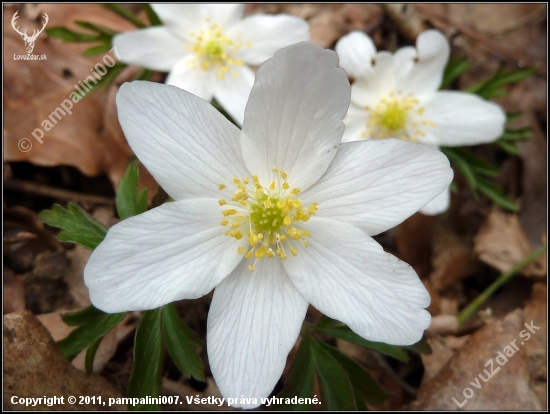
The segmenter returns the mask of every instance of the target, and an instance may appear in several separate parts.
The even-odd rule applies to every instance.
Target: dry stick
[[[458,316],[458,326],[460,327],[477,311],[480,306],[492,296],[494,292],[502,286],[513,276],[518,272],[536,260],[547,251],[547,245],[544,245],[529,255],[519,262],[509,270],[500,276],[475,299],[467,306],[462,310]]]
[[[114,200],[110,198],[79,193],[39,184],[17,179],[12,179],[4,182],[4,188],[15,191],[36,194],[62,200],[86,202],[94,204],[101,204],[112,205],[114,204]]]
[[[546,76],[546,69],[535,66],[531,60],[522,53],[501,46],[500,44],[489,39],[485,36],[474,30],[466,26],[450,20],[445,16],[433,12],[421,5],[415,5],[416,9],[430,20],[435,19],[439,20],[448,25],[453,27],[467,36],[476,40],[482,44],[491,52],[503,58],[511,59],[523,65],[534,67],[537,74],[542,76]]]

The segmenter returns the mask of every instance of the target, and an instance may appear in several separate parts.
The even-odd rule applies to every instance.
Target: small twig
[[[480,306],[488,300],[494,293],[497,290],[502,286],[513,276],[518,272],[536,260],[547,251],[547,245],[544,245],[526,257],[506,272],[500,276],[475,299],[467,306],[462,310],[458,316],[458,326],[460,327],[478,310]]]
[[[491,52],[502,58],[507,58],[526,66],[531,66],[535,68],[536,73],[542,76],[546,76],[546,69],[535,66],[531,60],[523,54],[517,51],[501,46],[501,44],[490,39],[478,32],[466,26],[450,20],[445,16],[433,12],[423,5],[415,5],[415,6],[419,12],[426,16],[426,18],[430,20],[435,19],[439,20],[448,25],[453,27],[465,35],[476,40],[487,48]]]
[[[114,199],[100,196],[90,195],[75,192],[67,190],[60,189],[53,187],[17,179],[10,179],[4,183],[4,188],[10,190],[50,197],[56,199],[78,202],[86,202],[94,204],[99,204],[114,205]]]

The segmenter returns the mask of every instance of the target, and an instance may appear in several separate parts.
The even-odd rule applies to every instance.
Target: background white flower
[[[418,37],[416,47],[403,47],[393,54],[386,52],[377,52],[373,41],[362,32],[352,32],[339,40],[336,46],[341,65],[354,80],[350,108],[344,120],[346,127],[342,142],[393,137],[425,144],[433,147],[477,145],[494,141],[503,133],[506,120],[505,114],[499,106],[470,93],[455,91],[438,91],[441,84],[445,67],[449,58],[450,48],[447,39],[438,30],[427,30]],[[450,189],[446,190],[420,210],[423,214],[434,215],[446,211],[450,202]]]
[[[223,397],[263,398],[269,395],[285,367],[287,356],[297,339],[309,302],[328,316],[343,322],[364,338],[395,344],[410,344],[419,340],[430,322],[428,293],[412,268],[386,252],[370,237],[398,224],[443,190],[453,178],[447,157],[431,148],[394,139],[339,145],[345,127],[342,120],[349,106],[350,90],[345,72],[337,67],[336,53],[305,42],[285,48],[260,67],[246,109],[242,132],[206,102],[178,88],[147,82],[123,84],[116,99],[121,125],[134,152],[174,201],[114,225],[92,255],[83,273],[93,305],[107,312],[150,309],[178,300],[200,297],[215,289],[208,317],[207,346],[211,370]]]
[[[254,73],[248,65],[258,65],[270,58],[279,49],[298,42],[309,40],[309,25],[302,19],[288,15],[266,15],[258,14],[242,19],[245,5],[241,4],[151,4],[164,25],[121,34],[114,37],[113,42],[122,61],[150,69],[169,72],[166,83],[186,90],[208,101],[216,99],[236,122],[242,125],[245,106],[254,80]]]

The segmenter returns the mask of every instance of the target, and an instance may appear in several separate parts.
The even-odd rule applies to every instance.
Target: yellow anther
[[[263,240],[264,236],[264,234],[262,233],[257,233],[256,235],[258,240],[261,240],[259,241]]]
[[[275,188],[275,181],[272,180],[270,183],[270,186],[269,186],[271,190],[274,190]]]
[[[293,208],[296,209],[300,207],[301,205],[301,201],[299,200],[293,200],[292,203]]]
[[[240,246],[242,247],[238,247],[238,252],[239,254],[243,254],[245,251],[244,247]]]
[[[267,252],[267,256],[270,258],[274,257],[274,253],[272,249],[270,247]]]
[[[259,240],[256,234],[252,233],[249,236],[249,243],[252,247],[256,246],[259,242]]]
[[[291,193],[294,195],[296,195],[300,193],[300,190],[297,188],[295,188],[291,190]]]
[[[248,266],[248,267],[251,272],[255,270],[255,265],[252,264]]]
[[[219,200],[218,201],[219,205],[222,206],[227,204],[226,200],[225,199],[221,199]]]
[[[303,233],[304,236],[309,237],[311,236],[311,234],[308,230],[304,230]]]
[[[289,188],[289,184],[286,182],[284,182],[282,186],[283,189],[287,189]]]
[[[226,188],[226,185],[222,183],[223,184],[219,184],[219,190],[222,190]]]
[[[267,200],[264,201],[264,205],[266,208],[270,208],[272,205],[271,198],[268,197]]]
[[[245,258],[247,259],[250,259],[252,256],[253,252],[254,251],[250,250],[245,254]]]
[[[263,258],[266,254],[267,252],[265,246],[263,246],[255,252],[255,257],[259,259]]]
[[[285,226],[289,226],[292,222],[292,217],[291,219],[290,215],[287,215],[285,218],[284,216],[283,223]]]
[[[234,215],[238,212],[234,209],[228,209],[223,211],[223,215],[226,216]]]
[[[291,247],[291,249],[290,249],[293,256],[297,256],[297,249],[295,247]]]
[[[231,227],[236,228],[237,228],[241,225],[240,224],[238,221],[234,221],[231,225]]]
[[[224,218],[225,219],[222,219],[220,223],[222,226],[226,226],[228,224],[228,220]]]

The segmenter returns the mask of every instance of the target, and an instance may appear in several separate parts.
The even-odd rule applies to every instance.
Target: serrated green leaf
[[[106,313],[96,308],[92,305],[91,305],[77,312],[67,313],[61,315],[62,320],[69,326],[78,326],[93,322],[102,318]]]
[[[58,240],[65,242],[69,242],[81,245],[91,250],[95,249],[104,238],[107,231],[106,227],[94,219],[82,209],[76,205],[69,203],[67,210],[56,203],[51,210],[44,210],[39,213],[39,218],[48,225],[62,229],[56,236]]]
[[[496,204],[507,210],[514,212],[518,210],[517,204],[511,200],[505,195],[500,187],[495,184],[481,178],[478,182],[478,187],[479,191],[486,195]]]
[[[102,337],[98,338],[93,344],[89,346],[86,352],[85,357],[85,369],[87,374],[91,374],[93,371],[93,364],[97,350],[100,344],[104,337],[103,335]]]
[[[69,42],[100,42],[105,39],[103,35],[95,35],[84,33],[79,32],[69,29],[65,27],[53,27],[45,30],[47,34],[51,37],[58,38],[64,41]]]
[[[112,49],[112,47],[111,42],[100,45],[91,47],[84,51],[83,55],[86,56],[93,56],[107,52]]]
[[[155,26],[162,25],[162,23],[155,11],[154,11],[150,5],[146,3],[141,6],[143,7],[152,26]]]
[[[106,39],[110,39],[115,35],[119,33],[118,31],[99,25],[84,21],[75,21],[75,24],[83,28],[91,30],[99,33],[104,35]]]
[[[316,331],[333,336],[342,340],[372,349],[381,353],[392,357],[404,362],[409,361],[409,356],[405,350],[398,346],[385,344],[386,343],[375,342],[364,339],[352,331],[345,324],[340,326],[328,327],[319,329]]]
[[[119,4],[103,4],[104,7],[110,10],[129,21],[137,27],[140,28],[144,28],[148,26],[136,15],[128,9],[123,6]]]
[[[157,398],[160,396],[162,377],[162,317],[163,309],[161,307],[156,309],[145,311],[138,325],[135,336],[133,369],[128,383],[127,394],[127,398],[141,398],[150,397]],[[128,407],[132,410],[158,410],[161,408],[156,404],[138,404]]]
[[[203,346],[197,335],[187,326],[179,316],[173,304],[170,304],[163,307],[162,321],[164,337],[168,351],[174,362],[183,375],[188,378],[193,377],[200,381],[205,381],[204,368],[203,362],[194,348]]]
[[[293,361],[285,388],[277,395],[277,398],[291,399],[295,397],[302,398],[311,398],[313,393],[315,377],[315,369],[311,347],[311,339],[309,335],[304,335],[298,349]],[[272,405],[269,409],[293,411],[309,410],[309,404],[282,404],[280,405]]]
[[[446,87],[465,71],[471,67],[470,63],[466,59],[460,58],[455,58],[451,57],[444,71],[442,83],[439,89],[442,89]]]
[[[139,168],[135,162],[131,162],[128,166],[125,174],[120,181],[116,195],[116,206],[119,217],[123,220],[133,216],[141,214],[147,211],[147,186],[140,191],[138,190],[139,180]]]
[[[357,406],[367,410],[366,403],[378,406],[382,405],[389,396],[364,368],[358,363],[344,354],[336,348],[323,342],[319,342],[341,365],[347,374],[353,388]]]
[[[334,411],[357,410],[356,401],[351,382],[347,374],[339,362],[328,352],[324,348],[317,339],[312,337],[310,346],[313,357],[321,392],[322,401],[324,409]]]
[[[74,330],[65,338],[57,343],[65,357],[71,360],[84,349],[92,345],[99,338],[104,336],[124,318],[125,313],[118,313],[116,314],[105,314],[100,318],[96,319],[91,323],[87,323],[80,326]]]

